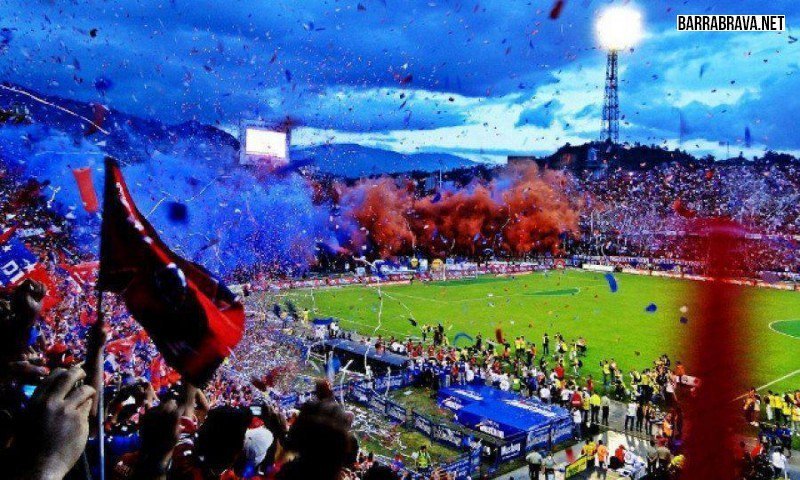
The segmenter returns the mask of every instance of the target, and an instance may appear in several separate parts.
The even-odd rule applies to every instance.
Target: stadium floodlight
[[[596,30],[598,41],[603,48],[609,51],[618,51],[630,48],[636,45],[641,39],[643,35],[642,15],[639,11],[632,7],[628,6],[613,6],[607,8],[600,13],[596,23]]]
[[[602,130],[606,142],[614,144],[618,143],[619,139],[618,68],[618,51],[632,47],[643,37],[642,17],[639,11],[629,6],[611,6],[602,11],[597,19],[596,28],[597,37],[600,44],[607,52],[607,62],[603,112],[602,113]]]

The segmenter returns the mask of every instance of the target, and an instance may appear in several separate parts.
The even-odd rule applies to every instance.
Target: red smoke
[[[515,175],[516,181],[510,189],[503,193],[505,214],[509,220],[502,233],[505,240],[504,249],[516,256],[532,251],[547,251],[554,252],[558,249],[560,241],[559,235],[563,232],[576,231],[578,223],[578,214],[564,192],[567,181],[563,173],[547,170],[541,174],[534,168],[519,168],[511,171]]]
[[[382,178],[377,180],[364,179],[360,181],[344,193],[341,200],[341,205],[349,208],[349,216],[356,221],[375,247],[374,253],[383,258],[410,251],[413,246],[413,235],[409,227],[407,217],[411,204],[411,196],[406,188],[399,188],[391,178]],[[358,242],[352,242],[359,246]]]
[[[422,198],[414,197],[414,184],[407,181],[397,182],[391,177],[361,180],[351,187],[340,187],[342,192],[340,204],[346,217],[355,221],[365,235],[363,239],[353,238],[346,242],[354,255],[360,256],[364,239],[368,240],[371,256],[382,257],[419,252],[432,256],[461,255],[473,257],[485,254],[490,255],[518,257],[531,252],[556,252],[560,246],[562,233],[573,234],[577,229],[578,221],[577,202],[568,196],[566,190],[570,179],[564,173],[547,170],[541,173],[533,163],[525,166],[510,166],[490,182],[475,182],[454,192],[442,192]]]
[[[499,230],[500,205],[492,199],[491,192],[486,186],[479,185],[472,188],[471,192],[466,189],[453,193],[445,193],[437,203],[430,196],[417,202],[414,210],[413,227],[417,235],[420,249],[433,256],[444,256],[451,254],[474,256],[485,248]]]

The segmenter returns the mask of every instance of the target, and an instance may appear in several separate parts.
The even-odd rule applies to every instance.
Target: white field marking
[[[795,336],[787,333],[776,330],[773,326],[774,324],[783,322],[787,322],[798,321],[797,319],[786,319],[784,320],[777,320],[772,322],[768,324],[769,329],[778,334],[783,335],[796,340],[800,340],[800,337]]]
[[[756,388],[755,391],[760,391],[770,386],[786,379],[790,378],[795,375],[800,374],[800,369],[794,371],[784,375],[768,383]],[[746,397],[747,395],[746,393],[734,399],[734,401],[740,400]]]
[[[786,374],[768,383],[756,388],[756,391],[760,391],[770,386],[786,379],[790,378],[795,375],[800,374],[800,369],[791,372]],[[792,321],[796,319],[785,319],[783,320],[777,320],[769,323],[769,329],[778,334],[786,336],[793,339],[798,340],[798,337],[793,336],[784,332],[780,332],[773,327],[773,324],[781,322]],[[747,393],[735,398],[734,401],[740,400],[747,396]]]

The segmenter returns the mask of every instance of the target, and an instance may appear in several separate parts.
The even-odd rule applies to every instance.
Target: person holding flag
[[[117,293],[123,298],[131,315],[142,325],[168,364],[194,385],[201,387],[208,381],[242,337],[244,326],[244,308],[238,297],[203,268],[176,255],[161,240],[152,226],[138,210],[124,180],[118,162],[107,157],[101,233],[100,263],[97,290]]]

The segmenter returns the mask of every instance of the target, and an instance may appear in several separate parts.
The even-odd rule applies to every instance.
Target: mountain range
[[[105,106],[37,93],[16,85],[4,83],[0,93],[0,109],[6,119],[18,113],[24,122],[64,132],[76,142],[86,141],[94,144],[104,152],[126,163],[145,163],[155,152],[231,166],[238,164],[240,143],[236,136],[216,126],[203,124],[193,120],[173,125],[164,124],[155,119],[144,119]],[[313,166],[317,173],[349,178],[416,171],[427,172],[452,169],[474,165],[471,161],[455,155],[436,153],[419,153],[409,154],[352,144],[326,144],[316,146],[290,147],[291,162],[297,167]],[[91,120],[109,133],[101,132],[76,115]]]

